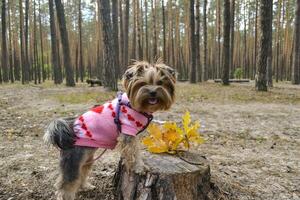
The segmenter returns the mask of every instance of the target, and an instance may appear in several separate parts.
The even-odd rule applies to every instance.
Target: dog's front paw
[[[87,191],[92,190],[96,188],[97,187],[88,182],[85,182],[85,183],[80,186],[82,187],[80,187],[82,191]]]

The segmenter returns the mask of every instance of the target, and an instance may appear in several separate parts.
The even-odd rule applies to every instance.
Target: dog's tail
[[[74,144],[76,140],[76,136],[73,129],[71,128],[69,122],[68,124],[68,120],[62,119],[56,119],[50,123],[45,133],[43,138],[45,143],[48,145],[53,145],[61,149],[69,149],[74,147]]]

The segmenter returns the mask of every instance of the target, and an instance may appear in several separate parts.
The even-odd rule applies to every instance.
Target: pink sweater
[[[108,102],[103,105],[92,108],[91,110],[83,114],[76,119],[74,123],[74,129],[77,139],[75,145],[79,146],[83,146],[100,148],[111,149],[115,148],[117,142],[117,138],[119,134],[118,128],[114,120],[117,115],[117,106],[119,103],[118,98],[115,98],[112,102]],[[121,126],[121,132],[128,135],[135,136],[146,128],[150,122],[152,118],[143,113],[138,112],[131,108],[128,103],[129,101],[127,95],[124,93],[120,104],[119,119]]]

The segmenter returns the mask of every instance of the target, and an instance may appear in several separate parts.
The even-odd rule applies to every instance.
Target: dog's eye
[[[162,85],[163,83],[163,81],[159,80],[158,82],[157,80],[157,85]]]

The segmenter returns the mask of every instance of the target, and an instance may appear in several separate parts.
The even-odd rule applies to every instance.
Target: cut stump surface
[[[116,192],[116,199],[123,200],[196,200],[207,199],[207,196],[210,190],[210,168],[207,160],[200,155],[195,153],[185,152],[182,156],[184,160],[176,155],[158,154],[152,154],[146,151],[141,151],[141,157],[145,166],[140,172],[136,172],[132,169],[127,170],[121,158],[118,169],[115,175],[114,181]]]

